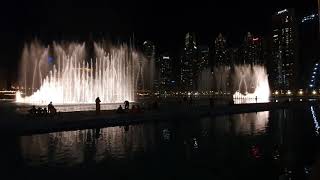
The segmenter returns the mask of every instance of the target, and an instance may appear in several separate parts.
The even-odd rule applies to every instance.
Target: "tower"
[[[272,56],[271,79],[273,89],[286,90],[291,90],[296,88],[296,80],[298,69],[297,71],[298,51],[297,44],[298,46],[297,31],[297,23],[294,11],[293,9],[284,9],[277,12],[272,16]]]

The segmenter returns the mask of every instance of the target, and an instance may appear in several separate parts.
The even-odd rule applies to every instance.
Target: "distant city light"
[[[289,11],[286,9],[282,10],[277,12],[278,15]]]
[[[311,106],[311,111],[314,122],[315,130],[316,134],[319,135],[319,131],[320,127],[319,125],[315,114],[316,114],[314,111],[313,106]]]
[[[163,56],[163,59],[170,59],[170,57],[168,56]]]
[[[287,92],[287,95],[291,95],[292,93],[289,89]]]
[[[314,89],[312,92],[313,95],[317,94],[317,93]]]
[[[278,95],[280,93],[277,91],[275,91],[275,94]]]
[[[303,95],[303,92],[301,88],[298,93],[300,94],[298,95]]]
[[[302,18],[301,22],[304,23],[302,22],[309,21],[315,19],[315,17],[319,14],[313,14],[306,16]]]

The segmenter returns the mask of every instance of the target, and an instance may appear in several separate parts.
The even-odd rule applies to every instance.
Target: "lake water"
[[[313,172],[317,163],[319,148],[319,107],[306,107],[301,109],[269,111],[199,119],[185,119],[155,122],[121,127],[112,127],[100,129],[93,129],[52,133],[18,137],[1,137],[2,143],[0,153],[2,169],[13,177],[27,179],[57,179],[61,178],[88,179],[100,178],[109,179],[229,179],[292,179],[308,179]]]

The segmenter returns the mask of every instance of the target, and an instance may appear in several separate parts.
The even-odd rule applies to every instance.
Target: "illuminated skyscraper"
[[[171,90],[172,78],[172,61],[171,57],[167,54],[164,54],[160,56],[160,67],[159,71],[160,79],[160,83],[159,88],[161,93],[165,92],[163,91],[167,91]]]
[[[262,64],[262,42],[261,44],[262,39],[260,37],[256,37],[254,36],[249,32],[245,35],[244,41],[241,47],[241,64],[252,64],[250,65]]]
[[[150,91],[151,91],[155,90],[159,88],[159,65],[155,60],[155,45],[150,41],[144,41],[143,46],[143,52],[146,59],[147,57],[146,66],[146,67],[144,71],[146,78],[144,78],[145,83],[144,81],[145,86],[144,89]]]
[[[182,56],[181,57],[181,71],[180,80],[181,88],[186,91],[191,91],[194,89],[196,80],[196,73],[198,68],[197,66],[198,62],[197,51],[197,46],[196,42],[195,35],[194,33],[187,33],[185,37],[185,45]]]
[[[207,46],[201,45],[203,46],[199,46],[199,59],[198,63],[199,71],[200,72],[205,69],[209,67],[209,47]]]
[[[227,52],[226,39],[221,35],[221,32],[215,40],[214,45],[214,65],[217,66],[229,66],[230,64],[229,57],[228,59]]]
[[[301,68],[301,76],[299,76],[300,87],[305,87],[306,83],[305,82],[310,80],[310,76],[312,76],[312,71],[314,63],[319,60],[319,20],[318,15],[315,8],[313,11],[302,13],[304,14],[299,20],[299,44],[300,56],[299,65]],[[308,87],[312,89],[316,87],[310,87],[310,83]]]
[[[284,9],[277,12],[273,15],[272,20],[272,63],[270,75],[271,84],[274,89],[278,89],[285,90],[294,89],[296,84],[296,79],[298,70],[297,69],[298,54],[297,43],[297,24],[295,16],[293,9]]]
[[[230,75],[229,75],[231,63],[231,58],[230,53],[232,52],[228,50],[226,40],[222,35],[221,32],[215,40],[214,45],[214,67],[213,69],[216,87],[216,91],[220,93],[227,93],[230,89]]]

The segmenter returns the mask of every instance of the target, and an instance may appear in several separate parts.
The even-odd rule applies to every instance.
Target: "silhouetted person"
[[[36,106],[31,106],[33,107],[29,110],[28,111],[31,115],[35,115],[37,110],[35,107]]]
[[[46,107],[45,109],[44,107],[43,111],[43,115],[46,116],[48,112]]]
[[[40,107],[39,106],[36,112],[38,116],[42,116],[42,108]]]
[[[125,133],[126,132],[129,130],[129,126],[128,125],[124,126]]]
[[[126,100],[124,103],[125,107],[124,106],[125,110],[127,110],[129,109],[129,101]]]
[[[257,99],[258,99],[256,95],[255,98],[256,103],[257,103]]]
[[[234,100],[232,98],[229,102],[229,105],[234,105]]]
[[[100,114],[100,103],[101,101],[99,97],[97,97],[95,101],[96,105],[96,114]]]
[[[121,105],[119,105],[118,109],[115,111],[118,113],[124,113],[124,111]]]
[[[54,115],[56,114],[56,110],[51,101],[48,105],[48,113]]]

